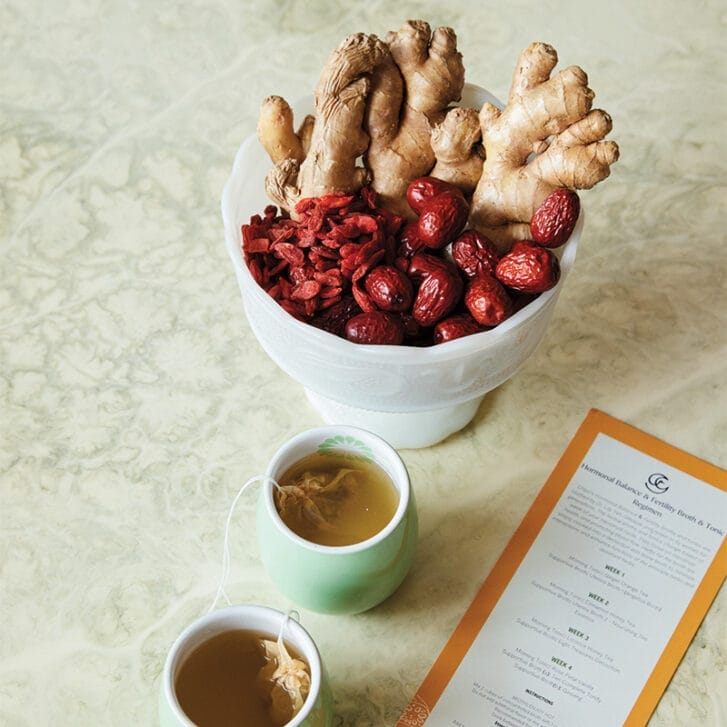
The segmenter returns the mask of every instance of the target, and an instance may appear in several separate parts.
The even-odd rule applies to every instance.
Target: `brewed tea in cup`
[[[367,540],[385,528],[394,516],[399,500],[399,492],[387,472],[372,459],[348,452],[325,451],[308,455],[299,460],[280,476],[274,495],[276,510],[287,527],[305,540],[321,545],[332,546],[347,546]]]
[[[308,430],[292,438],[277,451],[268,466],[257,506],[257,536],[261,559],[275,585],[297,605],[322,613],[356,613],[373,607],[393,593],[403,580],[410,567],[418,535],[417,513],[407,470],[397,452],[377,435],[355,427],[335,425]]]
[[[226,727],[233,724],[240,727],[328,727],[331,722],[331,699],[327,679],[315,644],[302,626],[276,610],[260,606],[232,606],[211,613],[189,626],[174,643],[166,660],[162,681],[159,712],[162,727]]]

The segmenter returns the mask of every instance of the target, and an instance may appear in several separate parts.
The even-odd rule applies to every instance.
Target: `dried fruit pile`
[[[350,35],[330,54],[315,91],[315,114],[307,116],[295,131],[291,107],[279,95],[266,98],[261,107],[257,134],[274,164],[265,180],[266,192],[275,205],[243,227],[243,255],[255,280],[292,315],[357,342],[422,345],[445,341],[497,325],[526,301],[557,283],[560,265],[550,249],[565,243],[580,212],[577,189],[588,189],[607,177],[620,152],[615,142],[604,139],[611,129],[611,118],[604,110],[591,108],[594,96],[584,71],[575,65],[553,73],[558,60],[554,47],[534,42],[520,54],[504,109],[485,102],[481,109],[454,107],[464,88],[464,67],[454,31],[414,19],[382,39],[361,33]]]
[[[418,217],[406,224],[404,218],[376,205],[376,194],[367,188],[352,196],[339,193],[303,200],[296,205],[296,220],[279,214],[273,205],[242,227],[244,258],[256,282],[290,314],[317,327],[358,343],[426,345],[448,341],[496,326],[534,296],[556,285],[560,272],[558,259],[549,248],[565,243],[576,223],[579,210],[578,195],[567,190],[552,193],[532,217],[539,243],[519,241],[503,256],[489,239],[475,230],[464,230],[468,217],[468,202],[455,186],[428,176],[411,182],[406,195]]]
[[[278,215],[275,206],[266,207],[264,216],[254,216],[248,225],[242,225],[242,247],[246,263],[255,281],[289,313],[301,320],[318,320],[322,312],[343,301],[345,297],[354,294],[361,303],[367,297],[359,284],[368,271],[385,258],[392,260],[396,250],[396,235],[404,220],[387,210],[375,207],[375,194],[363,189],[360,194],[331,193],[322,197],[303,200],[297,205],[297,220]]]

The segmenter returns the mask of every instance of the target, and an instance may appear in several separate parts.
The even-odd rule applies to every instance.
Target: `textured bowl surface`
[[[223,192],[222,207],[226,244],[238,281],[248,321],[262,347],[279,367],[313,394],[355,409],[408,413],[431,411],[459,405],[482,396],[512,376],[531,354],[543,336],[557,299],[575,259],[577,244],[583,224],[583,213],[567,245],[557,251],[561,258],[561,278],[558,284],[494,329],[426,348],[399,346],[366,346],[352,343],[296,320],[288,314],[255,283],[244,262],[241,250],[241,226],[270,203],[264,192],[264,179],[271,163],[254,135],[243,142],[236,156],[232,172]],[[500,103],[484,89],[466,85],[462,105],[480,106],[485,100]],[[296,120],[312,110],[312,99],[304,99],[293,106]]]

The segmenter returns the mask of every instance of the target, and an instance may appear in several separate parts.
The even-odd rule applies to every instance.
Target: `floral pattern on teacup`
[[[375,457],[371,449],[362,441],[350,435],[339,435],[325,439],[318,447],[318,453],[324,455],[335,455],[341,457],[360,461],[375,462]]]

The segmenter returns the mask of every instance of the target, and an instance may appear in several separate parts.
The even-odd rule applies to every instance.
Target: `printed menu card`
[[[596,410],[591,410],[402,716],[397,727],[537,727],[642,725],[647,722],[727,573],[727,472]]]

